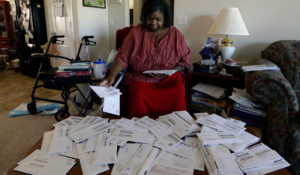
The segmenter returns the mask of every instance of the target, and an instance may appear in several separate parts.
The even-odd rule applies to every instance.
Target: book
[[[193,71],[196,72],[210,73],[212,74],[218,72],[218,67],[214,64],[206,64],[206,63],[204,64],[200,62],[196,62],[198,63],[193,63]]]
[[[90,71],[69,71],[59,70],[56,72],[56,76],[59,77],[65,77],[80,76],[88,76],[90,75]]]
[[[69,65],[62,65],[58,66],[58,69],[64,71],[69,71],[73,72],[82,71],[90,71],[91,69],[90,65],[82,64],[73,64]]]

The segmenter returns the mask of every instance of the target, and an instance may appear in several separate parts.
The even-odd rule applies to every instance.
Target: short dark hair
[[[144,26],[145,25],[146,25],[147,16],[152,14],[154,12],[158,10],[161,11],[164,17],[164,27],[170,27],[172,24],[172,19],[170,10],[169,5],[164,1],[166,0],[149,0],[143,5],[141,15],[141,20]]]

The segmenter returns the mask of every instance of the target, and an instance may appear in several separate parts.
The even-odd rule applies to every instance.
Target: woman
[[[99,85],[104,86],[111,86],[115,81],[116,77],[120,71],[126,69],[125,80],[129,87],[129,93],[128,108],[130,116],[159,115],[168,113],[177,110],[185,110],[184,85],[184,80],[180,73],[176,73],[171,76],[167,77],[167,75],[145,74],[142,73],[147,70],[168,70],[173,69],[178,72],[190,69],[190,51],[186,44],[183,36],[176,28],[171,26],[171,16],[169,8],[167,4],[164,0],[149,0],[143,5],[141,17],[142,24],[132,28],[115,58],[111,74]]]

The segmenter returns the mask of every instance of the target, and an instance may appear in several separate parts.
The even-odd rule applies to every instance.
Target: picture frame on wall
[[[83,6],[89,7],[102,8],[106,8],[106,3],[105,1],[107,0],[83,0]]]

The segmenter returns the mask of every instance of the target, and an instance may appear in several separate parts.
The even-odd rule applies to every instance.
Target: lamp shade
[[[218,15],[216,19],[211,27],[208,32],[210,34],[215,34],[234,35],[249,35],[248,31],[240,13],[238,8],[223,8]]]

